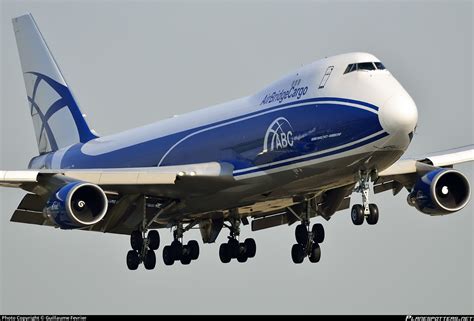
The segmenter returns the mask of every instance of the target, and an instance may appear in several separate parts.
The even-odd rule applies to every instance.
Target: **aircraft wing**
[[[116,193],[136,191],[134,192],[147,191],[152,195],[159,197],[170,197],[178,198],[189,194],[199,183],[199,189],[195,193],[207,193],[219,188],[233,181],[233,166],[228,163],[209,162],[205,163],[147,168],[125,168],[103,169],[62,169],[52,170],[48,169],[38,170],[0,171],[0,186],[20,188],[39,194],[43,194],[41,188],[53,187],[64,182],[83,181],[101,186],[107,191]],[[216,185],[202,183],[212,182]]]
[[[378,178],[375,182],[374,187],[374,192],[377,193],[392,189],[395,196],[404,186],[409,189],[420,174],[422,174],[439,167],[450,168],[454,165],[471,161],[474,161],[474,144],[470,145],[448,150],[431,153],[425,156],[408,158],[401,159],[388,168],[378,173]]]
[[[30,193],[26,194],[13,215],[10,221],[41,225],[53,225],[51,221],[43,215],[43,210],[49,197],[64,185],[73,182],[87,182],[101,187],[107,196],[109,203],[107,215],[98,223],[82,229],[113,233],[128,234],[136,228],[143,218],[143,208],[146,208],[146,214],[149,219],[151,228],[162,227],[155,224],[153,218],[163,211],[174,205],[173,201],[195,196],[211,194],[228,186],[234,182],[232,165],[227,163],[210,162],[206,163],[148,168],[85,169],[76,169],[0,171],[0,186],[24,189]],[[146,205],[142,195],[147,195]]]

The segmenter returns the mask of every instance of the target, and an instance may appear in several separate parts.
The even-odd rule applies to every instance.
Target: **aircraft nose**
[[[382,107],[379,111],[379,119],[381,124],[385,131],[391,134],[401,133],[406,134],[413,132],[417,124],[418,118],[418,114],[416,105],[411,97],[406,93],[402,93],[393,95]]]

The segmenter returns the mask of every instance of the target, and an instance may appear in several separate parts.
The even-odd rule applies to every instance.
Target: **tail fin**
[[[31,14],[26,14],[12,20],[24,78],[32,118],[40,154],[47,153],[80,142],[84,143],[97,137],[89,128],[59,68],[37,26]]]

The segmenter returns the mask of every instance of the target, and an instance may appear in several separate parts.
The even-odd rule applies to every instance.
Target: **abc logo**
[[[288,147],[292,147],[294,143],[293,136],[293,130],[291,125],[287,119],[283,117],[278,117],[280,118],[275,119],[267,129],[264,141],[264,151],[266,152],[276,150],[284,149]]]

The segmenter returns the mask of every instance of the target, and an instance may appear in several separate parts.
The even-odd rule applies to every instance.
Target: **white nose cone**
[[[389,99],[382,107],[379,112],[379,119],[384,130],[390,134],[399,134],[397,133],[407,134],[413,131],[417,124],[418,118],[418,114],[416,106],[413,100],[406,92],[402,94],[396,94]]]

